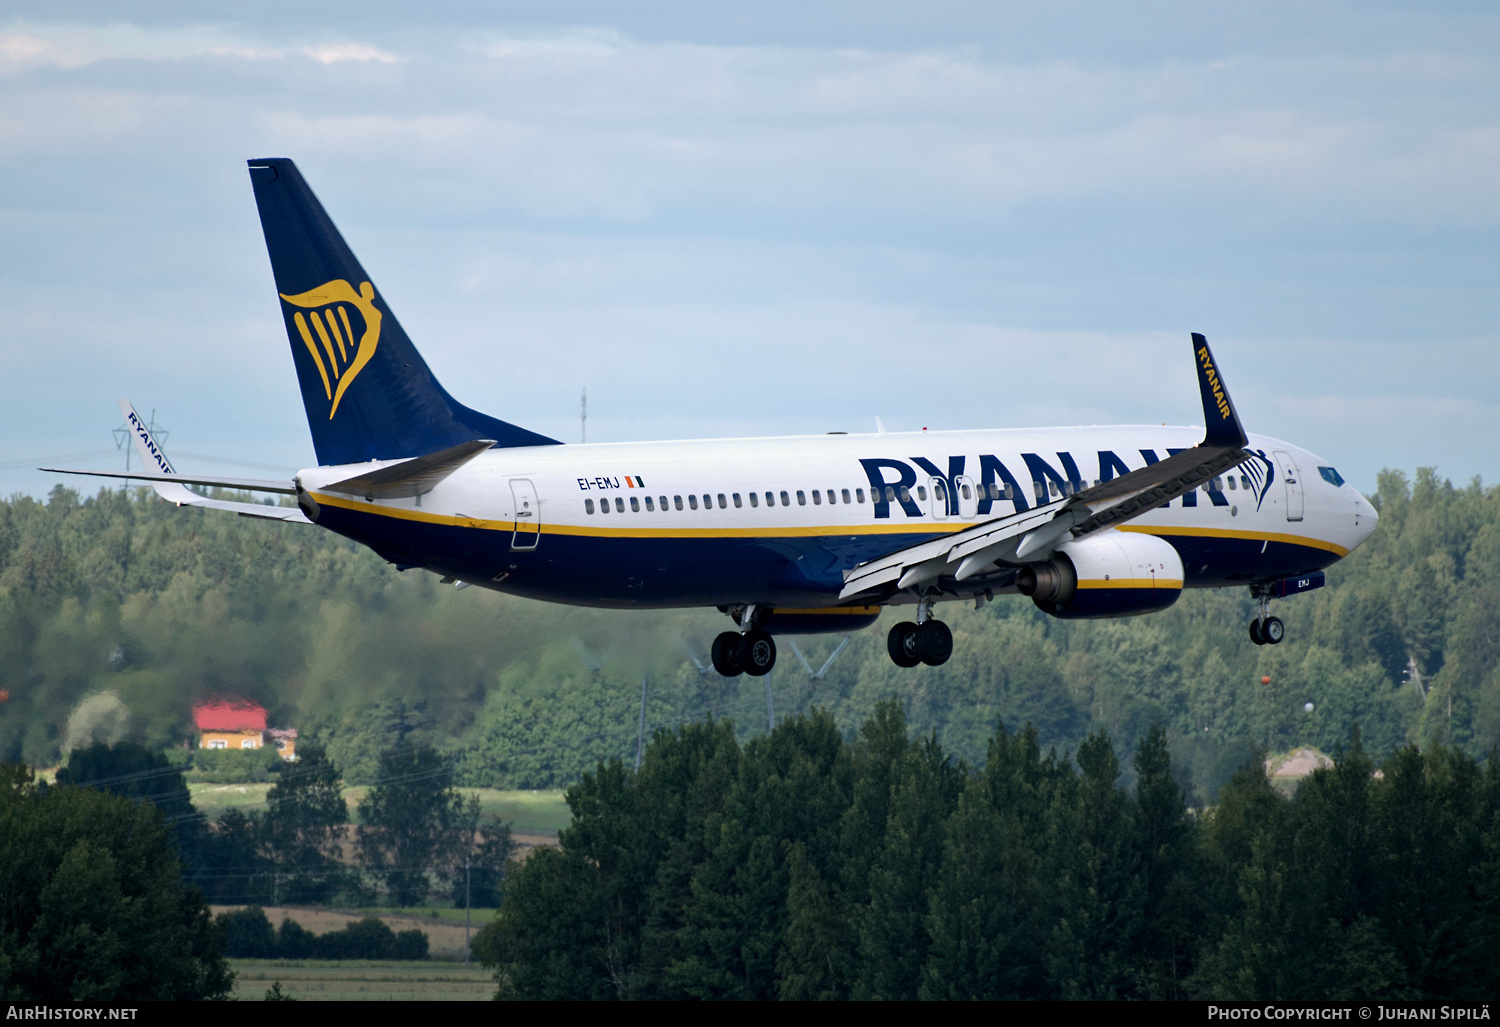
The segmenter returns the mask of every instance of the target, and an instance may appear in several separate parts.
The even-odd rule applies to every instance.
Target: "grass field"
[[[409,917],[422,921],[421,925],[425,931],[428,924],[435,923],[461,929],[465,922],[465,910],[460,908],[426,906],[428,907],[386,907],[372,908],[369,913],[382,916],[388,915]],[[472,930],[476,932],[495,917],[496,909],[474,907],[471,911]]]
[[[282,993],[298,1000],[440,1001],[445,1000],[475,1001],[492,999],[496,987],[488,972],[476,964],[467,967],[461,962],[403,962],[230,960],[230,964],[236,975],[233,997],[240,1000],[263,1000],[266,991],[279,981]]]
[[[553,837],[572,820],[561,791],[505,791],[493,789],[464,789],[466,793],[477,794],[481,801],[481,816],[511,821],[513,832],[518,835]],[[189,787],[193,805],[212,819],[231,809],[263,810],[271,784],[221,784],[191,783]],[[369,791],[368,787],[350,787],[343,791],[352,813]]]

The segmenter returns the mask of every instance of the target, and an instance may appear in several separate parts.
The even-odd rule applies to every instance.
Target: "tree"
[[[261,907],[252,905],[243,909],[226,911],[218,914],[215,919],[223,937],[225,955],[231,958],[270,958],[277,955],[277,940],[275,931]]]
[[[152,806],[96,790],[64,785],[40,794],[25,766],[0,767],[0,936],[0,999],[7,1001],[122,1003],[220,998],[228,995],[233,977],[221,953],[221,939],[199,891],[182,883],[175,847],[161,813]]]
[[[67,764],[56,775],[56,784],[85,786],[154,805],[161,813],[176,839],[181,860],[191,866],[197,859],[203,835],[202,821],[193,805],[182,769],[171,764],[162,753],[151,751],[137,741],[122,741],[115,744],[99,742],[72,750]]]
[[[199,844],[196,864],[189,873],[190,880],[199,885],[211,901],[222,904],[269,903],[273,901],[271,867],[263,852],[263,814],[258,811],[247,812],[237,809],[231,809],[224,812],[204,833]]]
[[[262,823],[262,846],[272,865],[273,892],[278,902],[324,904],[348,881],[341,859],[341,827],[348,822],[347,805],[343,797],[339,772],[317,746],[304,746],[296,763],[283,770],[267,797],[268,808]]]
[[[1052,927],[1046,946],[1052,990],[1058,998],[1095,1000],[1122,998],[1134,992],[1129,956],[1144,925],[1145,916],[1137,850],[1132,843],[1132,805],[1128,795],[1118,786],[1119,764],[1107,733],[1095,732],[1084,741],[1075,758],[1083,774],[1055,796],[1051,804],[1047,857],[1042,876],[1050,894]]]
[[[882,844],[870,866],[868,904],[858,910],[859,950],[862,966],[853,986],[855,998],[916,999],[931,941],[927,920],[933,884],[943,857],[946,827],[964,786],[967,768],[955,766],[933,736],[908,750],[905,760],[895,769],[889,815]]]
[[[430,873],[450,875],[472,849],[479,813],[478,797],[466,798],[454,788],[452,762],[429,747],[395,749],[382,755],[379,765],[379,781],[361,805],[357,842],[360,863],[383,881],[395,905],[408,906],[424,903],[430,890]]]
[[[506,868],[514,853],[515,847],[508,822],[492,822],[480,826],[475,833],[476,840],[468,856],[468,866],[456,862],[451,877],[451,897],[455,907],[496,908],[500,905]]]
[[[1139,995],[1155,1000],[1183,998],[1184,981],[1192,974],[1193,959],[1201,943],[1201,906],[1194,883],[1201,877],[1195,864],[1198,852],[1184,794],[1174,777],[1167,735],[1162,725],[1155,725],[1139,744],[1134,761],[1137,780],[1134,810],[1134,846],[1143,884],[1142,907],[1145,919],[1131,957]]]
[[[787,924],[782,948],[777,957],[776,972],[780,980],[778,998],[791,1001],[830,1000],[841,997],[839,969],[845,944],[843,924],[818,870],[808,859],[805,842],[797,841],[789,844],[787,858],[789,881],[787,900]]]

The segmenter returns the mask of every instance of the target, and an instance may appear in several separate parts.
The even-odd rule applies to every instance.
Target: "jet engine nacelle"
[[[1159,611],[1170,607],[1181,594],[1185,574],[1179,554],[1169,543],[1145,533],[1108,530],[1081,540],[1061,544],[1047,562],[1022,568],[1016,582],[1019,592],[1032,598],[1038,609],[1058,618],[1098,618],[1130,616]]]

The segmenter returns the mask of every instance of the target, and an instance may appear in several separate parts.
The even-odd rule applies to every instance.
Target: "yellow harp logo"
[[[358,292],[346,280],[334,280],[306,292],[295,295],[278,294],[288,304],[311,310],[306,317],[300,310],[294,314],[294,322],[320,374],[326,395],[331,400],[330,421],[348,387],[373,356],[379,340],[382,315],[374,306],[374,289],[370,282],[361,282]],[[356,342],[348,310],[351,305],[363,322],[363,333]]]

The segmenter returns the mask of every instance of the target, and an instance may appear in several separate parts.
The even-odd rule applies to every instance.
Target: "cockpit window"
[[[1346,482],[1334,467],[1323,466],[1318,468],[1320,474],[1323,479],[1336,487],[1340,487]]]

